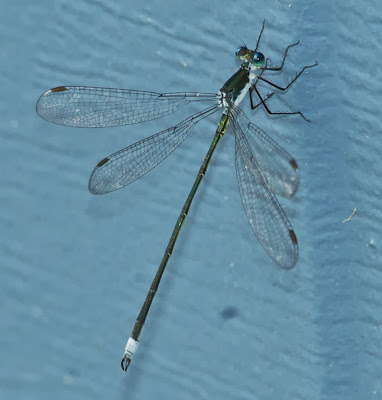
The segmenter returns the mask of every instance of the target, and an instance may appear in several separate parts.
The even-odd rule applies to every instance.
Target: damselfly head
[[[248,61],[254,65],[255,67],[260,68],[264,65],[265,59],[264,55],[260,52],[254,51],[249,49],[245,46],[240,46],[236,51],[236,57],[241,61]]]

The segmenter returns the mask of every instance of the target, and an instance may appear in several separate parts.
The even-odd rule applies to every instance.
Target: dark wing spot
[[[297,162],[293,159],[291,159],[290,162],[291,165],[296,171],[298,168]]]
[[[98,168],[102,166],[107,162],[110,160],[108,159],[110,158],[106,157],[97,164],[96,168]]]
[[[298,244],[296,235],[294,231],[292,230],[290,230],[289,232],[293,243],[296,245]]]
[[[51,92],[58,92],[67,90],[68,89],[64,86],[61,86],[51,89]]]

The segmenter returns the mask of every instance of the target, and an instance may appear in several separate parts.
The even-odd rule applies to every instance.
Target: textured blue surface
[[[382,399],[382,312],[381,201],[382,189],[381,134],[382,4],[379,0],[299,1],[146,1],[139,5],[133,1],[17,1],[0,6],[0,115],[1,160],[0,229],[1,278],[0,399],[167,399]],[[152,172],[118,193],[96,197],[87,192],[87,180],[94,165],[108,154],[180,121],[192,108],[160,120],[137,126],[105,129],[74,129],[52,125],[38,118],[33,107],[41,92],[59,85],[91,85],[162,91],[216,91],[239,66],[233,54],[242,41],[253,48],[264,17],[268,22],[260,50],[277,62],[286,46],[301,38],[300,46],[292,50],[284,73],[271,79],[284,84],[301,67],[317,60],[320,66],[308,71],[287,93],[272,101],[273,109],[300,109],[313,121],[310,125],[298,117],[270,118],[262,109],[252,114],[247,104],[243,108],[249,117],[294,155],[300,166],[302,181],[296,197],[282,202],[299,238],[300,259],[293,271],[278,270],[253,236],[241,205],[234,168],[234,139],[225,135],[197,195],[148,318],[137,353],[127,374],[122,373],[119,364],[123,349],[164,250],[174,224],[213,135],[217,118],[201,122],[179,150]],[[357,213],[350,222],[341,223],[357,207]]]

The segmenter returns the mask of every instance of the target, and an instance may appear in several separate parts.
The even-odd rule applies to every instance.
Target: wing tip
[[[44,119],[50,122],[55,123],[57,122],[53,121],[50,121],[50,119],[46,117],[45,113],[44,112],[44,103],[45,97],[50,95],[51,93],[60,92],[68,90],[67,87],[63,86],[59,86],[48,90],[41,95],[36,104],[36,111],[39,116]]]
[[[282,269],[286,270],[290,270],[294,268],[298,260],[298,256],[299,250],[298,244],[297,237],[293,229],[289,229],[289,235],[290,239],[289,244],[284,250],[281,255],[280,252],[276,255],[269,251],[263,246],[274,262]]]
[[[110,159],[109,157],[106,157],[100,161],[99,162],[95,167],[91,174],[90,179],[89,177],[88,188],[89,192],[95,195],[99,195],[104,194],[110,192],[110,190],[105,190],[105,188],[101,189],[99,183],[98,181],[97,183],[97,177],[98,169],[100,168],[107,163]]]

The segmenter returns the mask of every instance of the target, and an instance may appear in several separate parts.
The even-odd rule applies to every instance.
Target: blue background
[[[382,189],[381,134],[382,4],[379,0],[299,1],[120,1],[30,1],[0,2],[0,141],[0,260],[1,270],[0,293],[0,399],[303,399],[382,399],[382,329],[381,200]],[[127,374],[119,368],[124,346],[158,265],[178,215],[214,133],[218,116],[200,122],[183,145],[156,169],[127,188],[104,196],[91,196],[86,185],[94,165],[106,155],[176,123],[194,111],[192,106],[163,119],[136,126],[103,129],[77,129],[51,125],[38,117],[34,108],[38,97],[49,88],[61,85],[89,85],[160,91],[217,91],[239,66],[233,52],[244,42],[254,48],[263,18],[268,20],[260,50],[278,64],[284,48],[300,38],[302,44],[291,51],[284,72],[271,77],[276,83],[285,84],[300,67],[318,60],[319,66],[306,72],[288,92],[270,101],[273,110],[300,109],[313,122],[309,124],[298,117],[270,117],[261,109],[251,112],[246,98],[242,110],[298,159],[302,180],[295,198],[282,202],[298,236],[301,254],[297,265],[291,272],[278,269],[257,242],[243,211],[236,182],[233,135],[226,135],[220,143],[182,231],[142,335],[140,345]],[[341,223],[357,207],[357,213],[350,222]]]

